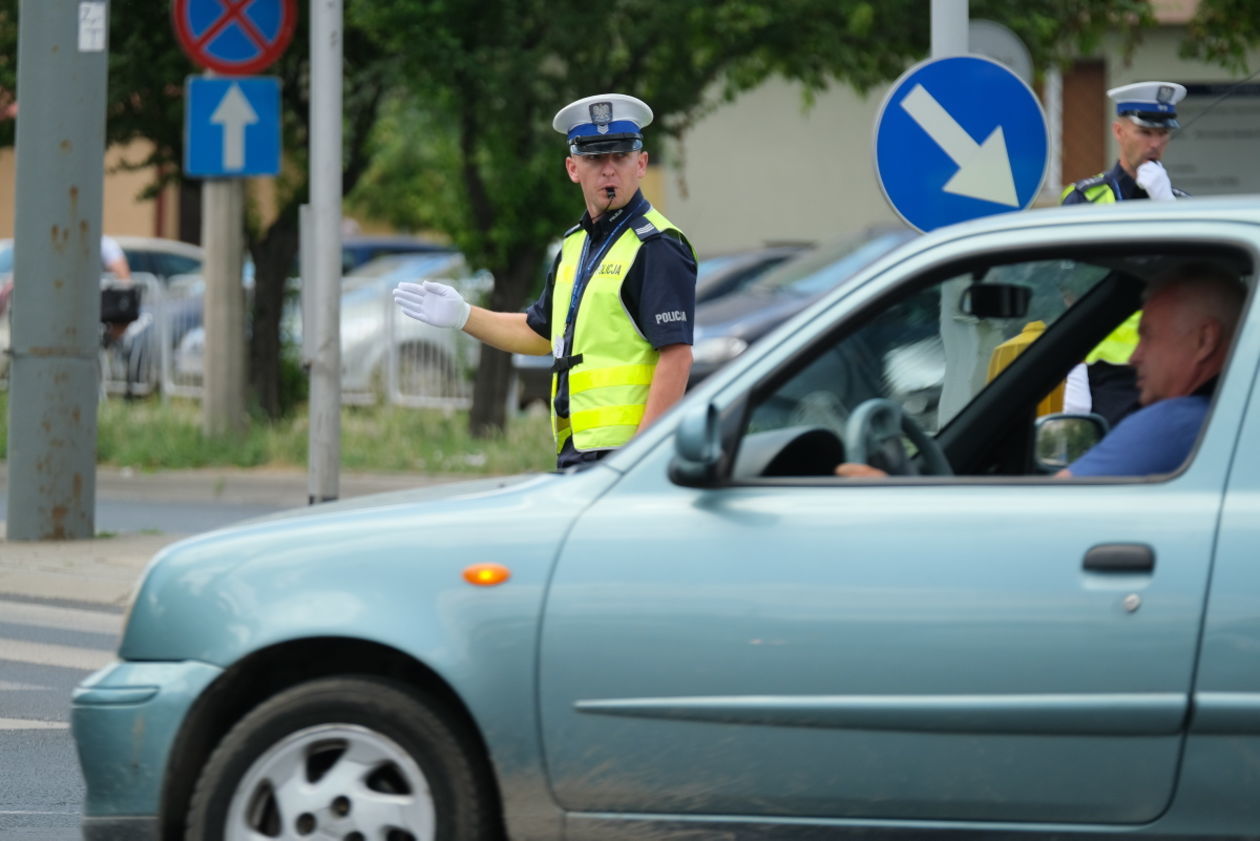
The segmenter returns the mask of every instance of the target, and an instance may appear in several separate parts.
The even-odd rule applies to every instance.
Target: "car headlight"
[[[700,340],[693,348],[693,361],[700,364],[711,365],[720,365],[734,358],[743,352],[748,346],[748,342],[741,338],[730,336],[720,336]]]

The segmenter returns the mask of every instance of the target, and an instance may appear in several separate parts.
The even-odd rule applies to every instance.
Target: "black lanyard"
[[[638,211],[638,201],[624,207],[623,215],[602,242],[593,255],[589,256],[591,237],[587,232],[579,259],[564,327],[562,342],[554,349],[555,357],[564,356],[571,350],[577,309],[586,287],[596,268],[602,261],[631,218],[641,215]]]

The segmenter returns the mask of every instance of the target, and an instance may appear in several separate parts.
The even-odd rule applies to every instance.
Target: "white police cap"
[[[1114,88],[1107,91],[1108,96],[1116,103],[1117,115],[1127,117],[1135,123],[1142,126],[1171,129],[1179,127],[1175,105],[1186,96],[1185,86],[1175,83],[1154,81],[1135,83]]]
[[[653,116],[651,108],[644,102],[632,96],[614,93],[586,97],[571,103],[558,111],[553,120],[553,128],[567,137],[571,155],[593,155],[640,150],[643,146],[641,129],[651,123]]]

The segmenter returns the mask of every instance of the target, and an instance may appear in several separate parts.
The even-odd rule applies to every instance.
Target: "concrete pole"
[[[246,426],[245,395],[244,297],[242,288],[244,195],[244,183],[239,179],[206,179],[202,188],[202,239],[205,249],[203,276],[205,281],[204,306],[205,349],[203,356],[203,429],[207,435],[226,435],[241,433]]]
[[[94,535],[96,442],[100,340],[100,282],[107,62],[108,2],[56,2],[21,0],[19,17],[16,212],[8,445],[10,488],[5,526],[9,540],[88,539]]]
[[[947,375],[938,404],[938,420],[942,425],[966,403],[974,392],[973,372],[970,368],[970,361],[976,359],[981,339],[979,332],[983,329],[977,320],[958,313],[958,300],[970,281],[964,278],[943,283],[941,289],[940,330],[945,354]],[[931,58],[936,59],[969,53],[969,15],[968,0],[931,0]]]
[[[1043,100],[1047,114],[1050,136],[1049,162],[1045,185],[1042,195],[1047,202],[1058,205],[1062,189],[1062,77],[1058,67],[1052,67],[1045,73]]]
[[[339,494],[341,366],[340,339],[342,131],[342,40],[343,10],[341,0],[311,0],[310,45],[311,74],[310,115],[311,131],[310,150],[310,227],[314,241],[310,246],[312,273],[304,277],[305,293],[313,296],[313,324],[305,324],[303,331],[315,327],[310,370],[308,488],[310,504],[337,499]]]

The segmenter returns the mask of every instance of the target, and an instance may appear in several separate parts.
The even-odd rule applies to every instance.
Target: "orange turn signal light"
[[[506,566],[496,563],[478,563],[466,567],[463,572],[463,577],[467,582],[476,586],[496,586],[508,580],[512,574]]]

